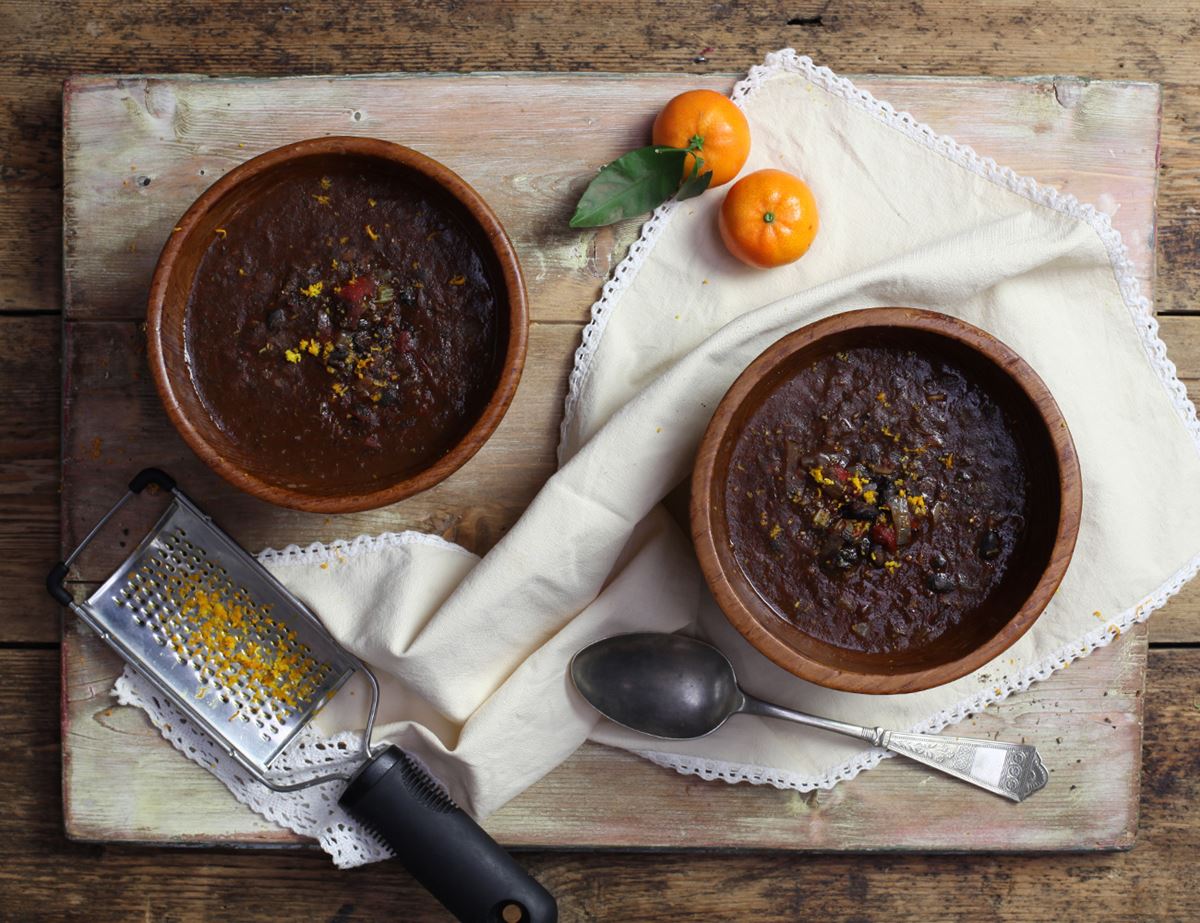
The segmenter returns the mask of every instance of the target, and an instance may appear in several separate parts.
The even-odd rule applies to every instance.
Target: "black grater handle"
[[[469,816],[457,806],[413,759],[395,746],[389,746],[358,770],[339,800],[339,805],[383,840],[392,849],[411,875],[463,923],[556,923],[558,915],[555,899]]]
[[[64,585],[69,569],[65,562],[58,562],[48,574],[46,581],[46,587],[51,596],[63,606],[70,606],[73,602],[73,598]]]
[[[170,476],[158,468],[149,467],[140,471],[131,481],[129,485],[129,491],[139,495],[146,487],[152,484],[156,485],[168,494],[176,488],[176,482]]]

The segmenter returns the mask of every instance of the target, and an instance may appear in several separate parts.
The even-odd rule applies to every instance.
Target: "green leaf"
[[[676,195],[676,199],[681,201],[687,199],[698,196],[704,192],[708,187],[711,181],[713,174],[711,170],[697,176],[694,175],[688,178],[680,187]]]
[[[649,212],[665,201],[678,189],[687,153],[685,149],[665,148],[652,145],[630,152],[603,167],[584,192],[570,221],[571,228],[597,227]]]

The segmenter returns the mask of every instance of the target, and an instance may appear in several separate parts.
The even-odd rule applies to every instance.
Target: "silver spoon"
[[[740,713],[779,718],[861,739],[1018,802],[1044,787],[1049,777],[1035,747],[997,741],[895,732],[878,728],[868,728],[798,712],[756,699],[739,688],[732,665],[719,650],[703,642],[676,634],[638,633],[615,636],[594,643],[575,654],[570,667],[571,678],[580,694],[604,716],[630,729],[665,739],[691,739],[706,736],[721,727],[731,716]]]

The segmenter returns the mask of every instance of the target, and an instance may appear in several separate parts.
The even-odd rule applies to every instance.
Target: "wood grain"
[[[60,609],[46,594],[42,578],[59,555],[59,437],[60,319],[55,316],[20,317],[0,315],[0,641],[41,642],[57,641],[60,634]]]
[[[1200,847],[1200,831],[1191,808],[1200,798],[1200,711],[1195,704],[1200,650],[1151,650],[1145,706],[1146,765],[1141,793],[1140,837],[1133,850],[1086,855],[880,855],[531,852],[520,858],[559,898],[563,923],[629,920],[729,920],[884,919],[920,923],[944,919],[1014,921],[1079,918],[1082,907],[1091,921],[1184,920],[1200,916],[1200,891],[1190,858]],[[0,651],[0,714],[5,715],[10,771],[0,775],[0,796],[8,808],[0,817],[0,886],[6,919],[105,923],[138,919],[193,923],[306,919],[355,923],[375,920],[444,921],[446,917],[394,862],[341,873],[316,851],[162,850],[125,845],[97,846],[62,839],[58,773],[57,655],[53,651]],[[1088,796],[1087,782],[1067,781],[1058,770],[1049,788],[1025,804],[1030,806],[1062,784],[1080,800]],[[915,817],[938,802],[919,789],[905,800]],[[707,784],[693,789],[694,810],[703,811]],[[1095,732],[1113,734],[1102,715],[1095,711]],[[1080,774],[1103,774],[1103,767],[1080,763]],[[178,792],[175,803],[186,809],[189,793]],[[796,799],[801,818],[808,815],[804,799]],[[844,785],[866,790],[866,778]]]

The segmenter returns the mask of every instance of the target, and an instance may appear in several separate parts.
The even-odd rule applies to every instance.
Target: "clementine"
[[[731,181],[743,167],[750,150],[750,133],[748,121],[742,112],[728,97],[711,90],[702,89],[685,92],[671,99],[655,118],[651,139],[655,145],[693,149],[703,161],[701,172],[712,171],[710,189]],[[690,176],[695,162],[689,157],[685,160],[684,177]]]
[[[719,217],[719,229],[726,246],[735,257],[752,266],[767,268],[783,265],[799,259],[809,248],[819,228],[819,217],[813,194],[805,182],[792,174],[776,169],[763,169],[745,176],[730,188],[722,204]]]

